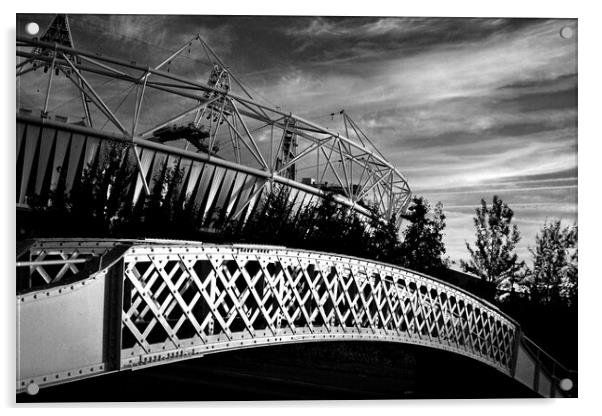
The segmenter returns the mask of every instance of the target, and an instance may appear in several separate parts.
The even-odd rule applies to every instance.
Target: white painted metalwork
[[[127,189],[131,203],[136,204],[145,188],[141,177],[155,178],[167,167],[181,170],[182,182],[174,188],[172,193],[178,201],[189,200],[195,208],[188,214],[201,226],[213,228],[217,225],[210,218],[247,218],[259,205],[261,196],[273,183],[286,191],[299,193],[298,199],[305,203],[296,205],[292,216],[315,199],[325,194],[319,189],[282,176],[273,175],[267,171],[250,167],[203,153],[198,153],[141,139],[134,139],[134,143],[140,152],[140,175],[131,176]],[[17,203],[25,207],[33,195],[45,195],[61,186],[67,194],[78,184],[86,168],[99,163],[114,145],[129,145],[128,139],[81,126],[59,123],[52,120],[42,120],[27,116],[17,116]],[[368,209],[353,203],[343,195],[334,195],[335,202],[352,208],[365,217],[373,215]],[[133,152],[127,152],[123,158],[135,165]]]
[[[400,221],[410,200],[410,189],[405,178],[384,156],[344,111],[345,134],[332,131],[293,114],[263,104],[253,98],[248,90],[198,34],[155,67],[151,67],[123,61],[72,48],[74,43],[46,37],[45,42],[23,37],[17,38],[17,58],[25,60],[17,65],[17,78],[40,76],[32,69],[39,68],[62,74],[70,80],[82,98],[85,124],[89,127],[100,124],[93,117],[105,117],[113,127],[108,136],[133,146],[134,163],[139,171],[137,187],[149,193],[146,177],[148,162],[143,153],[148,140],[152,141],[158,129],[187,121],[196,128],[207,128],[209,135],[205,157],[229,161],[240,167],[259,171],[269,182],[286,183],[298,188],[297,167],[307,168],[317,161],[316,179],[332,181],[329,186],[321,185],[338,193],[338,200],[365,215],[374,215],[366,207],[373,204],[378,210],[378,215]],[[213,68],[207,83],[190,80],[165,70],[169,63],[195,44],[201,46]],[[132,110],[125,115],[111,109],[97,88],[93,87],[88,77],[111,79],[129,83],[137,90]],[[188,109],[175,115],[153,116],[152,124],[140,132],[145,113],[151,111],[155,105],[149,96],[149,91],[159,91],[179,101]],[[46,97],[39,122],[43,125],[53,117],[47,110],[49,98],[57,91],[52,87],[54,75],[49,75]],[[24,169],[28,169],[37,148],[27,140],[17,139],[25,148],[17,147],[17,152],[24,152]],[[27,204],[27,197],[36,194],[26,186],[28,177],[24,177],[18,203]],[[178,155],[179,148],[171,146],[162,150],[171,155]],[[59,128],[71,134],[75,131],[73,124],[65,124]],[[258,136],[263,134],[282,139],[261,142]],[[305,186],[321,197],[325,192],[317,187]],[[30,119],[18,118],[20,122],[34,123],[37,116]],[[89,102],[97,110],[90,113]],[[240,210],[234,210],[233,215],[241,215]]]
[[[53,284],[57,284],[64,280],[70,280],[83,271],[87,263],[97,270],[100,266],[100,260],[104,254],[113,249],[119,244],[124,244],[111,241],[103,241],[82,239],[77,241],[60,239],[49,239],[41,241],[35,241],[25,247],[21,248],[21,252],[17,254],[17,290],[22,291]],[[23,272],[24,267],[28,270]]]
[[[69,245],[73,253],[86,251],[101,245],[114,247],[102,253],[106,261],[88,276],[62,285],[52,284],[26,290],[17,295],[18,337],[18,391],[24,391],[31,382],[42,387],[104,372],[140,368],[227,350],[299,342],[348,340],[397,342],[436,348],[467,356],[516,378],[544,396],[561,395],[556,385],[568,373],[543,366],[535,347],[522,336],[519,325],[493,306],[460,289],[430,277],[395,266],[351,257],[271,246],[236,245],[230,246],[202,244],[191,242],[139,241],[56,241],[38,242],[33,251]],[[56,307],[66,312],[56,314]]]

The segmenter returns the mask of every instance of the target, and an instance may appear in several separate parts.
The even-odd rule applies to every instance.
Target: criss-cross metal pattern
[[[82,272],[85,264],[91,260],[98,258],[113,248],[119,243],[113,241],[83,240],[78,241],[59,239],[36,241],[18,254],[17,262],[19,266],[17,277],[17,290],[27,290],[47,285],[56,284],[73,277]]]
[[[148,196],[157,170],[166,165],[182,170],[186,186],[175,191],[212,202],[211,191],[230,190],[240,203],[226,214],[243,218],[253,207],[259,194],[274,183],[286,186],[303,197],[318,198],[330,192],[335,193],[337,202],[367,216],[376,216],[400,222],[410,202],[411,194],[407,180],[348,115],[342,111],[345,132],[336,132],[256,99],[198,34],[157,66],[140,65],[73,48],[71,44],[44,42],[20,37],[17,42],[17,76],[19,111],[17,118],[17,204],[28,207],[33,199],[59,189],[68,193],[95,158],[98,148],[117,141],[129,148],[127,163],[138,172],[133,178],[132,201],[136,202],[142,191]],[[169,71],[193,45],[207,51],[207,63],[213,64],[208,82],[198,82],[204,75],[199,74],[192,80]],[[194,184],[201,166],[210,168],[202,173],[207,176],[215,169],[214,187],[197,191]],[[61,100],[64,112],[58,114],[49,107]],[[111,106],[106,95],[122,99],[117,107]],[[65,101],[64,94],[82,100],[81,108],[70,99]],[[102,87],[110,82],[118,82],[126,88]],[[48,87],[41,90],[33,85],[45,81]],[[31,97],[27,107],[21,106],[21,99]],[[162,136],[165,130],[173,132],[169,140]],[[221,180],[236,176],[236,183]],[[187,149],[191,142],[198,151]],[[302,179],[298,172],[311,176]],[[182,139],[188,141],[183,149],[181,143]],[[36,71],[41,66],[49,70]],[[194,133],[204,137],[195,139]],[[128,100],[130,93],[136,97]]]
[[[545,397],[563,397],[575,394],[561,391],[560,381],[566,378],[576,380],[577,374],[563,367],[525,337],[519,325],[493,306],[458,288],[428,276],[395,266],[351,257],[271,246],[243,245],[209,245],[191,241],[155,240],[82,240],[56,239],[36,242],[18,251],[18,270],[28,271],[27,257],[41,264],[51,255],[58,255],[66,265],[71,260],[90,259],[76,271],[48,274],[49,279],[17,286],[17,392],[23,392],[33,385],[42,387],[69,382],[110,372],[164,364],[216,352],[278,344],[348,340],[398,342],[440,349],[467,356],[491,366]]]
[[[321,340],[366,339],[419,344],[457,352],[487,363],[506,373],[511,373],[516,326],[494,308],[461,291],[428,277],[396,267],[353,258],[273,247],[201,246],[163,246],[145,247],[135,246],[124,256],[124,291],[122,323],[122,367],[134,367],[154,362],[219,350],[282,342]]]

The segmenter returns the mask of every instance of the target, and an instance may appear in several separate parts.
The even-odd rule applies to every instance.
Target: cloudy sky
[[[546,219],[562,218],[567,225],[577,220],[577,21],[564,19],[380,18],[185,16],[70,15],[70,21],[76,47],[151,65],[160,63],[169,53],[199,32],[258,99],[333,129],[341,128],[340,119],[331,119],[329,114],[344,109],[361,126],[393,164],[406,176],[414,193],[434,203],[442,201],[447,218],[446,245],[451,259],[467,258],[465,241],[474,242],[472,217],[481,197],[490,202],[496,193],[515,210],[515,219],[523,236],[518,253],[529,261],[528,246],[534,244],[535,235]],[[188,77],[206,80],[206,70],[193,51],[178,69]],[[24,34],[25,22],[37,21],[43,29],[53,16],[18,15],[17,34]],[[25,101],[36,97],[24,96]]]

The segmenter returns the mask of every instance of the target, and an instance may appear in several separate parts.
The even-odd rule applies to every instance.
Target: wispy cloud
[[[482,194],[494,192],[500,193],[505,192],[523,192],[540,191],[562,189],[576,189],[578,185],[574,184],[575,185],[563,185],[551,186],[533,187],[511,188],[506,188],[508,189],[494,187],[478,189],[463,190],[447,191],[429,191],[429,194],[442,195],[449,195],[458,194],[458,195],[475,193],[478,194]]]
[[[568,211],[573,211],[577,208],[572,204],[568,204],[561,202],[548,202],[546,203],[516,203],[512,204],[512,208],[529,209],[536,209],[544,207],[553,207],[557,208],[561,207],[570,210]],[[446,205],[445,208],[449,210],[458,209],[462,208],[465,209],[474,209],[477,207],[473,204],[471,205]]]

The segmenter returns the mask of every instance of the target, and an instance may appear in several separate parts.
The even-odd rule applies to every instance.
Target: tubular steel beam
[[[218,89],[212,88],[204,84],[186,79],[163,71],[152,69],[120,60],[104,57],[101,58],[92,53],[65,47],[58,44],[57,49],[73,54],[81,54],[84,56],[93,57],[104,60],[110,63],[143,71],[147,71],[153,74],[199,88],[205,91],[213,92],[227,96],[236,101],[264,109],[281,116],[288,116],[297,120],[311,127],[324,134],[331,135],[331,131],[291,113],[286,113],[276,109],[268,107],[264,105],[234,94],[229,92],[225,93]],[[383,158],[375,154],[370,149],[363,149],[387,166],[395,170],[395,168]],[[44,46],[49,47],[47,43],[33,41],[29,39],[17,36],[17,40],[40,46]],[[341,140],[348,142],[352,146],[358,148],[363,148],[346,138],[340,135]],[[21,56],[30,56],[30,54],[17,51],[17,54]],[[395,171],[402,177],[404,176]]]
[[[298,116],[256,102],[237,78],[232,75],[235,82],[246,96],[240,96],[227,89],[214,88],[204,83],[192,80],[161,70],[161,67],[176,57],[197,38],[211,59],[215,60],[231,75],[217,54],[197,35],[154,68],[103,56],[69,47],[19,37],[17,55],[35,61],[47,62],[52,59],[56,60],[56,65],[68,66],[77,76],[77,81],[68,75],[78,88],[82,96],[88,97],[125,136],[135,136],[142,110],[146,87],[200,102],[209,94],[219,101],[231,103],[228,109],[207,103],[211,114],[215,110],[220,112],[215,129],[211,129],[211,143],[216,142],[219,125],[223,119],[228,123],[233,148],[231,157],[237,164],[257,161],[261,170],[268,171],[278,182],[284,180],[273,174],[276,169],[275,160],[280,152],[273,153],[272,145],[269,150],[269,157],[254,138],[247,122],[255,120],[282,129],[283,139],[290,125],[295,127],[290,131],[306,144],[307,153],[302,152],[303,157],[315,153],[319,161],[320,153],[325,157],[322,181],[329,169],[341,188],[340,200],[346,200],[345,205],[361,211],[355,201],[359,199],[357,193],[363,189],[362,196],[377,203],[382,209],[379,215],[386,219],[398,212],[397,201],[407,201],[410,197],[410,189],[405,178],[382,154],[352,120],[344,113],[345,135],[333,132]],[[126,131],[121,121],[107,108],[98,92],[93,89],[81,72],[86,71],[102,76],[126,81],[143,87],[138,89],[130,131]],[[383,187],[379,186],[367,188],[361,181],[367,172],[378,173],[378,177],[385,177],[390,173],[392,186]],[[192,112],[196,113],[194,119],[195,123],[200,123],[201,107],[196,107],[191,110],[156,124],[161,126],[187,116]],[[29,46],[39,48],[53,48],[57,51],[54,57],[38,55],[19,48]],[[136,149],[136,160],[146,193],[148,189],[143,173],[142,157]],[[303,158],[293,155],[291,160],[283,160],[283,166],[293,168]],[[355,132],[359,143],[349,138],[349,125]],[[127,74],[127,70],[141,71],[143,77]],[[88,110],[86,116],[88,125],[93,124]],[[364,145],[364,138],[372,145],[372,150]],[[277,173],[287,172],[280,165]],[[332,143],[325,137],[337,137]],[[360,177],[359,183],[355,183],[354,175]],[[400,205],[402,210],[408,205],[403,202]],[[239,122],[242,128],[240,133],[237,128]],[[239,147],[241,140],[246,149]],[[74,56],[73,62],[66,56]],[[360,169],[353,169],[355,163]],[[241,149],[245,152],[244,156],[240,154]],[[247,158],[247,150],[252,159]],[[332,159],[334,155],[340,162]],[[209,123],[213,125],[213,117]],[[179,152],[175,148],[172,153]]]
[[[131,138],[108,133],[73,124],[66,124],[46,119],[41,119],[34,117],[19,115],[16,122],[22,125],[26,133],[27,140],[38,141],[37,128],[48,129],[58,133],[59,135],[75,133],[79,135],[93,139],[98,139],[103,146],[108,146],[112,143],[122,143],[128,145],[133,144],[144,152],[151,154],[173,155],[192,162],[203,163],[233,171],[245,173],[250,177],[265,180],[269,180],[306,193],[320,197],[326,195],[320,189],[262,170],[203,153],[194,152],[138,138]],[[353,202],[339,195],[334,195],[335,201],[343,206],[352,207]],[[61,168],[66,170],[75,169],[76,166],[69,166],[79,160],[69,158]],[[33,167],[29,166],[18,173],[24,181]],[[356,211],[365,216],[371,216],[370,211],[362,207],[355,206]],[[24,203],[26,195],[21,195],[20,200]],[[144,174],[145,168],[139,171]],[[26,126],[32,126],[29,130]]]

